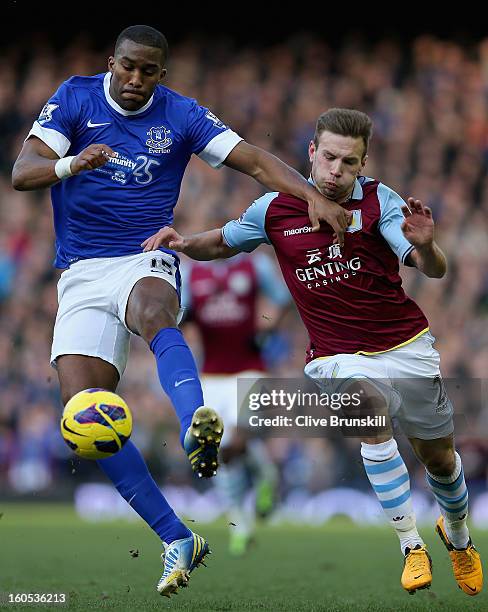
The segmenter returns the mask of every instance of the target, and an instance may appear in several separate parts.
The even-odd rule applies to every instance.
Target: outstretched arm
[[[201,233],[188,236],[183,236],[170,227],[164,227],[141,244],[143,248],[144,252],[156,250],[161,246],[179,252],[183,253],[192,259],[199,260],[212,260],[222,258],[228,258],[240,252],[239,249],[229,247],[225,242],[220,228]]]
[[[434,241],[434,223],[430,208],[423,205],[421,201],[410,197],[408,200],[408,206],[403,206],[402,209],[405,219],[402,225],[402,231],[405,237],[415,248],[408,256],[412,264],[427,276],[433,278],[442,278],[445,274],[447,270],[447,263],[445,255]]]
[[[92,144],[75,156],[60,159],[56,152],[36,136],[31,136],[24,144],[20,153],[14,165],[12,173],[12,184],[14,189],[22,191],[50,187],[60,180],[87,170],[92,170],[104,165],[114,153],[108,145],[100,144]],[[58,161],[64,164],[64,169],[58,165]]]
[[[325,221],[333,227],[341,246],[344,240],[344,233],[349,223],[350,213],[338,204],[327,199],[299,173],[275,156],[264,150],[241,141],[231,152],[223,163],[227,166],[233,168],[251,176],[271,191],[279,191],[293,195],[307,202],[309,206],[308,211],[313,231],[318,231],[320,227],[320,221]]]

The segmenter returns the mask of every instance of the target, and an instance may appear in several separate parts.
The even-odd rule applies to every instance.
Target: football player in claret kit
[[[340,206],[328,201],[295,171],[270,154],[245,142],[205,107],[159,84],[166,74],[167,42],[163,34],[148,26],[130,26],[119,35],[106,73],[90,77],[75,76],[63,83],[47,103],[29,133],[12,171],[13,187],[22,191],[51,187],[56,239],[56,266],[64,270],[58,284],[59,306],[55,325],[51,359],[57,370],[64,404],[82,389],[101,388],[114,392],[127,362],[130,333],[140,335],[149,345],[155,357],[161,384],[171,400],[181,424],[181,441],[195,471],[205,477],[213,476],[217,468],[217,452],[224,425],[216,411],[205,407],[194,359],[177,325],[180,286],[179,261],[173,250],[163,249],[145,254],[140,244],[163,225],[171,223],[183,175],[192,154],[196,154],[213,167],[228,166],[250,175],[269,188],[290,192],[309,201],[311,222],[318,228],[321,217],[333,224],[341,242],[347,223],[347,214]],[[138,514],[153,528],[164,544],[164,570],[157,587],[159,592],[167,596],[188,580],[189,573],[201,562],[209,547],[203,538],[192,533],[177,517],[154,482],[139,451],[130,440],[115,456],[98,461],[100,467]]]
[[[456,583],[467,595],[477,595],[482,589],[482,568],[479,554],[473,546],[467,526],[468,496],[461,459],[454,446],[452,406],[443,388],[439,367],[440,357],[434,347],[427,320],[420,309],[403,291],[399,274],[399,262],[416,267],[428,277],[442,277],[446,271],[446,259],[434,240],[434,226],[431,211],[418,200],[409,197],[408,205],[391,189],[377,180],[362,176],[372,129],[371,119],[363,113],[348,109],[330,109],[318,118],[314,139],[310,142],[311,180],[323,194],[344,206],[353,216],[343,248],[334,241],[331,228],[324,224],[318,233],[311,233],[304,202],[282,193],[270,193],[256,200],[239,220],[231,221],[222,228],[187,237],[180,236],[173,228],[163,228],[144,244],[148,250],[164,244],[195,259],[230,257],[241,251],[251,252],[262,242],[274,247],[285,280],[297,306],[310,338],[305,373],[327,391],[335,381],[341,390],[364,381],[383,393],[386,401],[402,398],[395,416],[426,471],[426,480],[442,512],[435,529],[449,552]],[[377,430],[372,437],[362,436],[361,453],[366,473],[390,523],[397,533],[404,558],[401,585],[410,593],[431,586],[432,564],[425,545],[417,530],[410,492],[409,474],[392,435]]]
[[[270,257],[258,251],[253,257],[240,256],[213,262],[182,262],[182,304],[188,313],[185,319],[197,327],[202,349],[201,377],[205,400],[216,409],[224,420],[225,426],[221,449],[222,463],[215,481],[217,491],[228,508],[229,528],[229,550],[232,555],[239,556],[245,553],[253,534],[256,516],[266,517],[272,511],[275,500],[278,474],[261,439],[250,439],[245,427],[238,427],[238,385],[253,384],[255,380],[266,376],[266,368],[261,349],[262,340],[276,328],[288,310],[291,298]],[[275,310],[270,324],[259,314],[258,307],[263,296]],[[255,505],[247,503],[247,494],[252,489],[255,494]]]

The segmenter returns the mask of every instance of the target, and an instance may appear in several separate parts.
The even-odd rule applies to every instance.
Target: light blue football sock
[[[179,329],[173,328],[163,328],[156,335],[149,345],[156,358],[158,372],[161,385],[173,404],[181,426],[180,439],[182,444],[187,430],[191,423],[192,416],[196,409],[203,405],[203,394],[194,358]]]
[[[189,537],[191,532],[176,515],[153,479],[142,456],[136,446],[129,439],[120,451],[110,457],[96,461],[98,465],[115,486],[122,496],[139,515],[158,535],[162,541],[169,543],[178,539]]]
[[[441,512],[444,517],[445,521],[444,525],[449,539],[455,548],[463,549],[468,545],[469,537],[469,531],[466,523],[468,511],[468,492],[465,481],[461,458],[457,452],[455,452],[456,465],[454,471],[451,475],[442,477],[434,475],[426,470],[426,476],[427,482],[433,493],[438,503]]]
[[[417,545],[423,546],[423,542],[416,528],[416,521],[411,498],[409,474],[406,466],[398,450],[396,441],[392,438],[390,440],[377,444],[361,443],[361,453],[366,474],[388,519],[399,537],[401,549],[404,555],[407,548],[412,549]]]

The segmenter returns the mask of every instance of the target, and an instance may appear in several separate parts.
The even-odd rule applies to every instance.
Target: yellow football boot
[[[483,585],[483,576],[481,560],[479,554],[473,545],[470,537],[466,549],[456,549],[450,541],[445,530],[444,517],[442,516],[437,520],[436,527],[436,531],[446,547],[449,553],[452,564],[454,576],[459,588],[468,595],[474,596],[481,592]]]
[[[404,567],[401,579],[401,583],[404,589],[413,595],[417,590],[431,587],[432,577],[432,562],[425,546],[418,545],[413,549],[407,548],[405,552]]]

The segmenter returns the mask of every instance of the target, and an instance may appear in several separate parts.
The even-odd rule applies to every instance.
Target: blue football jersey
[[[146,105],[137,111],[125,111],[110,97],[109,90],[111,73],[87,77],[76,76],[63,83],[43,108],[28,136],[37,136],[61,157],[77,154],[92,143],[102,143],[111,147],[115,154],[104,166],[61,181],[51,188],[56,238],[56,267],[64,268],[81,259],[129,255],[142,252],[141,243],[163,226],[171,224],[184,172],[192,154],[196,154],[213,167],[219,167],[241,138],[206,108],[194,101],[159,84]]]

